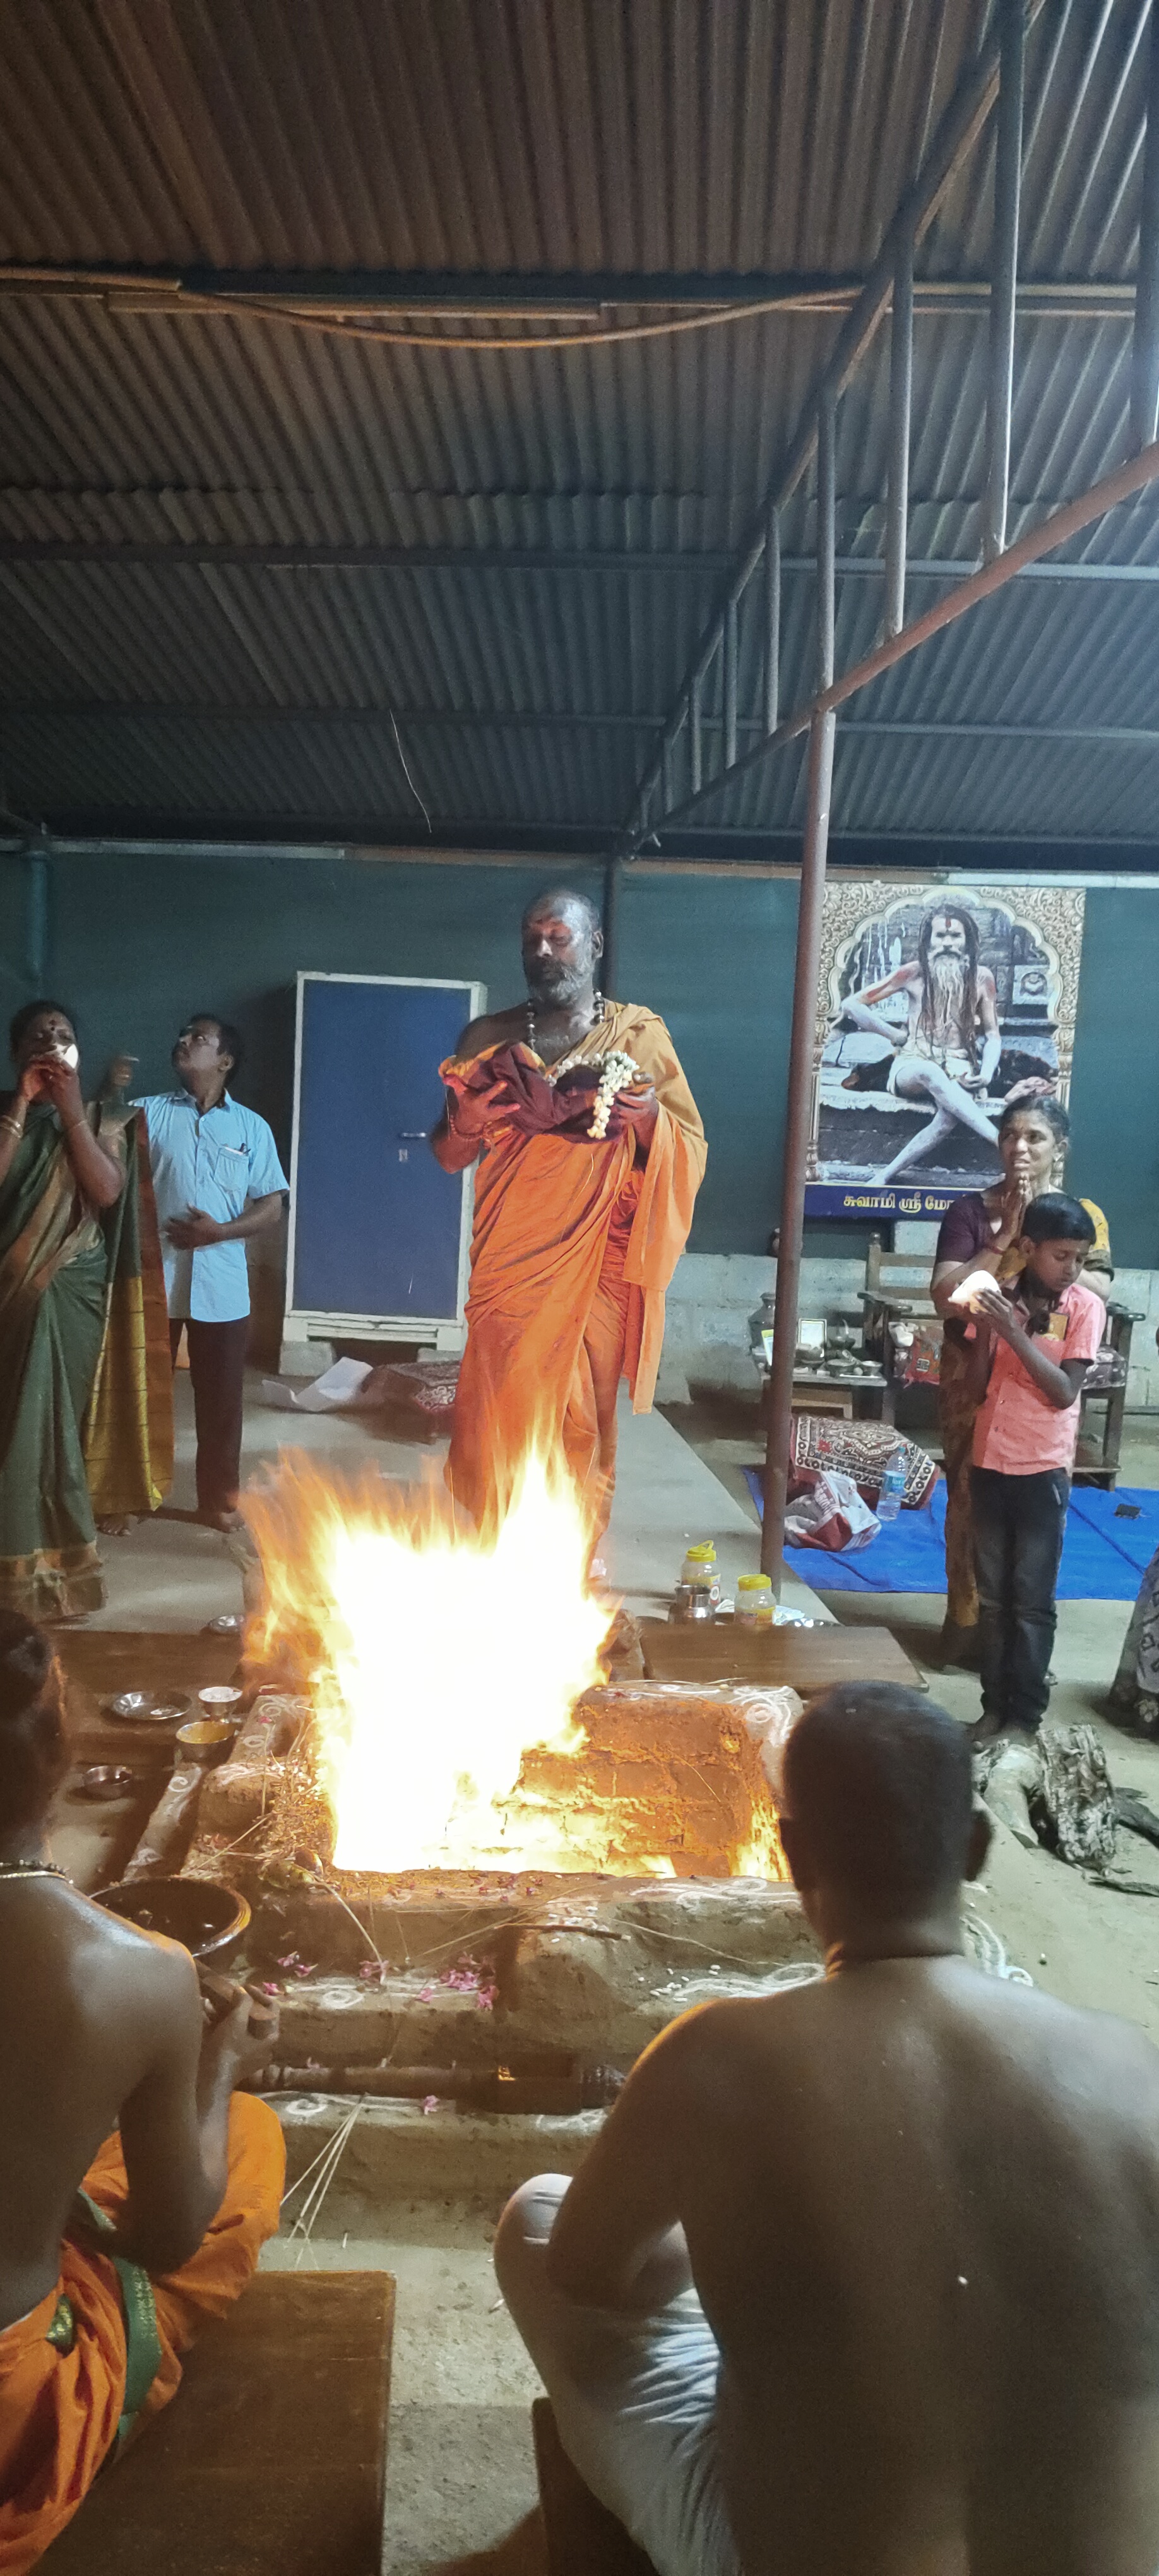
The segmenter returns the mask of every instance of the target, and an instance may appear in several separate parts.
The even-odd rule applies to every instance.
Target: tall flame
[[[523,1754],[534,1747],[575,1754],[586,1740],[570,1714],[579,1695],[599,1678],[598,1651],[609,1624],[609,1606],[592,1599],[585,1580],[591,1537],[571,1479],[536,1448],[528,1457],[499,1534],[484,1540],[458,1527],[443,1496],[430,1487],[419,1504],[372,1473],[341,1494],[301,1456],[285,1454],[269,1483],[246,1496],[246,1510],[261,1556],[269,1603],[254,1644],[259,1655],[279,1655],[294,1638],[305,1656],[318,1726],[318,1755],[337,1824],[333,1861],[343,1870],[394,1873],[420,1868],[539,1867],[568,1870],[607,1867],[607,1825],[516,1790]]]

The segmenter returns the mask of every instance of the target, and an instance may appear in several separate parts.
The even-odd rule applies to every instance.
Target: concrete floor
[[[291,2200],[280,2237],[264,2250],[264,2267],[383,2267],[397,2278],[398,2298],[384,2569],[391,2575],[544,2576],[545,2558],[536,2509],[529,2408],[538,2383],[495,2291],[489,2250],[502,2194],[463,2182],[464,2195],[374,2204],[338,2177],[306,2241],[290,2233],[303,2193]],[[606,1550],[613,1581],[637,1610],[654,1611],[669,1591],[688,1540],[714,1537],[726,1583],[757,1563],[757,1516],[739,1469],[757,1458],[759,1444],[752,1412],[709,1405],[623,1422],[618,1496]],[[1026,1852],[1000,1830],[975,1903],[1041,1985],[1073,2002],[1128,2014],[1159,2040],[1159,1916],[1148,1901],[1094,1888],[1043,1852]],[[103,1545],[110,1597],[98,1625],[190,1629],[241,1604],[241,1571],[225,1540],[171,1515]],[[1124,1603],[1080,1602],[1061,1605],[1053,1715],[1093,1720],[1107,1740],[1115,1781],[1137,1786],[1159,1810],[1159,1749],[1128,1740],[1102,1720],[1099,1703],[1114,1670],[1129,1611]],[[288,1443],[349,1472],[373,1457],[394,1477],[441,1471],[442,1450],[377,1437],[361,1420],[284,1415],[263,1409],[256,1381],[247,1402],[244,1459],[247,1478]],[[945,1607],[940,1597],[831,1594],[822,1607],[837,1620],[879,1620],[897,1632],[946,1706],[965,1720],[977,1712],[977,1682],[967,1675],[942,1675],[928,1662]],[[1122,1482],[1159,1486],[1159,1424],[1136,1417],[1124,1445]],[[192,1507],[192,1446],[188,1383],[178,1379],[178,1468],[170,1515]],[[799,1603],[817,1615],[823,1604],[800,1586]],[[528,2158],[552,2164],[551,2139]]]
[[[660,1413],[634,1417],[625,1394],[621,1400],[617,1486],[611,1524],[603,1552],[613,1585],[633,1610],[654,1613],[667,1604],[688,1543],[714,1539],[724,1588],[731,1592],[738,1574],[759,1565],[756,1517],[741,1478],[729,1479]],[[121,1538],[100,1540],[107,1590],[106,1606],[87,1624],[110,1629],[187,1630],[243,1607],[239,1545],[195,1523],[192,1400],[187,1374],[180,1371],[175,1381],[176,1465],[172,1491],[162,1511]],[[298,1449],[349,1477],[373,1463],[385,1477],[407,1483],[441,1479],[446,1440],[416,1442],[383,1434],[373,1416],[305,1414],[274,1410],[263,1402],[259,1376],[247,1380],[243,1446],[243,1482],[247,1484],[275,1465],[281,1449]],[[808,1587],[793,1577],[786,1588],[785,1603],[814,1616],[827,1616]]]

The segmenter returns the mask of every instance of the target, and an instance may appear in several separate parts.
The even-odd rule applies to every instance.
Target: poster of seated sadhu
[[[935,882],[836,882],[826,889],[818,995],[812,1136],[806,1209],[813,1217],[939,1217],[956,1194],[988,1186],[1000,1174],[995,1127],[1007,1104],[1051,1096],[1065,1103],[1069,1089],[1083,923],[1084,891],[1071,885],[955,887]]]

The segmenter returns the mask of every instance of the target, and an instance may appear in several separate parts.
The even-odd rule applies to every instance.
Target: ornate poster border
[[[1064,882],[1023,884],[897,879],[853,880],[834,878],[825,887],[813,1052],[806,1213],[863,1218],[867,1215],[932,1214],[949,1203],[952,1192],[927,1188],[917,1174],[908,1184],[876,1191],[871,1183],[828,1184],[818,1178],[818,1146],[822,1054],[839,997],[838,974],[858,930],[897,903],[908,901],[930,908],[941,894],[948,901],[999,907],[1034,929],[1046,952],[1058,991],[1056,1042],[1059,1065],[1058,1096],[1065,1104],[1070,1091],[1085,908],[1085,889]]]

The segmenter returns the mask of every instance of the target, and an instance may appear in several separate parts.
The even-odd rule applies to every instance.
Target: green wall
[[[480,978],[494,1007],[519,998],[518,921],[526,901],[549,880],[563,878],[601,900],[602,869],[545,860],[518,865],[371,862],[266,852],[210,856],[102,852],[50,858],[46,988],[77,1010],[89,1069],[122,1047],[139,1055],[142,1088],[164,1087],[173,1034],[191,1009],[217,1009],[243,1026],[251,1052],[239,1093],[270,1118],[282,1150],[288,1150],[293,1048],[293,979],[298,969]],[[615,988],[664,1014],[706,1121],[711,1157],[691,1242],[698,1252],[763,1252],[777,1211],[796,913],[792,880],[670,870],[628,878],[622,897]],[[1159,1098],[1159,889],[1088,891],[1072,1101],[1075,1129],[1071,1179],[1106,1208],[1120,1264],[1159,1268],[1159,1149],[1153,1105]],[[0,1006],[5,1018],[29,993],[27,864],[0,856]],[[860,1228],[810,1228],[809,1250],[857,1254],[866,1240]]]

